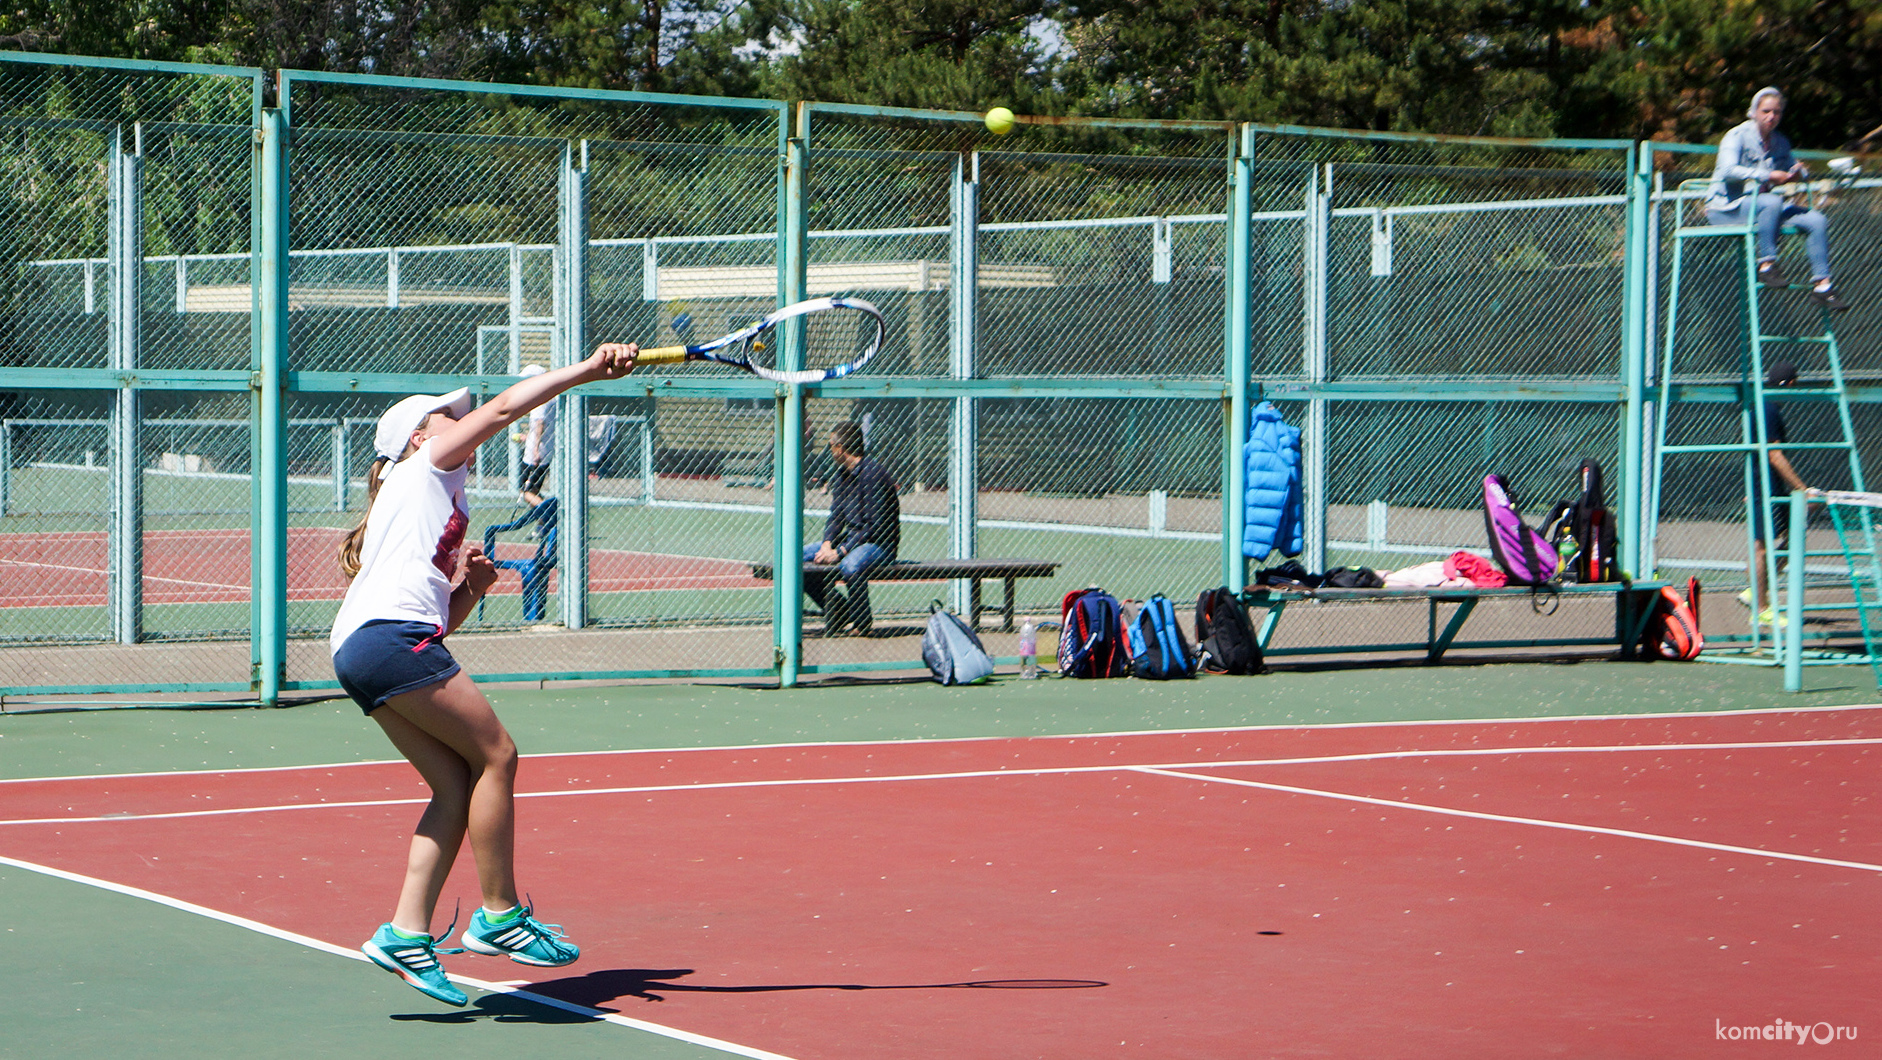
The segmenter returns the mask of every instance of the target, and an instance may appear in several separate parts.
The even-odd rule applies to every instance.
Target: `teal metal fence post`
[[[965,380],[977,377],[978,209],[978,153],[957,155],[951,192],[949,326],[951,379]],[[976,398],[964,394],[953,399],[949,456],[949,556],[955,558],[972,558],[977,552],[978,495]],[[972,619],[972,581],[958,578],[952,585],[953,610]]]
[[[252,469],[258,501],[251,516],[253,557],[256,673],[251,681],[263,706],[277,706],[286,677],[287,599],[286,389],[289,360],[289,123],[285,109],[273,108],[263,111],[260,135],[260,245],[257,295],[258,366],[253,382],[258,461]]]
[[[1645,525],[1642,517],[1644,485],[1643,444],[1648,425],[1644,416],[1644,398],[1646,351],[1649,345],[1647,305],[1649,208],[1651,200],[1651,149],[1639,144],[1629,148],[1626,196],[1621,372],[1625,400],[1620,419],[1620,506],[1619,565],[1624,577],[1650,577],[1652,572],[1641,565],[1643,543],[1650,540],[1655,528]]]
[[[1231,151],[1233,169],[1228,208],[1226,291],[1225,381],[1228,393],[1223,431],[1224,490],[1222,520],[1222,583],[1237,593],[1245,586],[1247,566],[1241,552],[1245,518],[1244,495],[1246,470],[1241,454],[1248,423],[1251,395],[1252,347],[1252,190],[1256,135],[1253,125],[1242,125]]]
[[[1789,497],[1789,529],[1787,581],[1787,595],[1783,612],[1786,623],[1781,633],[1785,691],[1802,692],[1802,629],[1804,613],[1805,567],[1808,555],[1807,540],[1807,494],[1796,490]],[[1759,601],[1762,606],[1776,610],[1775,603]],[[1864,591],[1859,582],[1852,582],[1857,592]]]
[[[776,448],[778,464],[774,480],[774,505],[776,524],[774,566],[774,638],[780,687],[791,688],[798,682],[802,647],[802,554],[804,533],[803,461],[804,455],[805,397],[803,385],[792,384],[778,391],[780,429]],[[780,215],[779,299],[784,305],[804,299],[807,282],[807,208],[810,123],[810,107],[799,103],[796,136],[787,138],[782,152],[784,189]],[[804,356],[802,320],[787,321],[784,354],[790,368],[802,366]]]
[[[558,604],[563,625],[572,631],[586,627],[588,579],[588,491],[587,468],[588,436],[587,399],[577,390],[559,396],[556,449],[563,457],[555,462],[559,505],[558,556],[559,578]],[[587,144],[565,143],[560,163],[557,264],[555,289],[557,326],[552,356],[556,368],[576,363],[587,356],[586,313],[588,234],[586,199]]]
[[[1326,512],[1328,501],[1326,481],[1329,408],[1323,389],[1329,378],[1328,343],[1328,289],[1329,245],[1333,190],[1333,165],[1312,166],[1310,184],[1306,194],[1304,372],[1312,391],[1301,441],[1302,483],[1303,563],[1312,571],[1324,571],[1327,566]]]
[[[1644,248],[1640,334],[1645,344],[1642,355],[1643,399],[1642,422],[1651,448],[1643,452],[1641,460],[1643,478],[1641,528],[1638,540],[1639,556],[1635,570],[1636,577],[1651,578],[1657,573],[1657,534],[1662,484],[1660,447],[1664,441],[1662,427],[1664,420],[1659,373],[1662,369],[1658,355],[1659,295],[1661,268],[1661,204],[1663,179],[1655,170],[1654,148],[1651,140],[1640,143],[1641,196],[1647,201],[1641,209],[1645,232],[1639,244]]]
[[[111,522],[108,566],[112,638],[122,644],[135,644],[143,640],[143,497],[140,393],[127,377],[113,394],[109,450]],[[124,150],[122,126],[111,133],[107,243],[110,281],[109,365],[127,376],[139,367],[141,347],[141,303],[143,256],[141,213],[141,125],[133,129],[133,150]]]

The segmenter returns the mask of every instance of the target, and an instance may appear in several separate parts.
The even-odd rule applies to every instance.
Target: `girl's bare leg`
[[[514,876],[514,818],[512,801],[517,763],[516,747],[480,690],[462,671],[437,685],[392,697],[373,715],[397,748],[415,765],[434,794],[416,829],[393,924],[404,931],[426,932],[446,878],[467,831],[475,857],[484,906],[499,910],[518,904]]]

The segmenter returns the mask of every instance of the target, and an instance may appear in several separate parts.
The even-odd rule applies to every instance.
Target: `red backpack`
[[[1685,599],[1671,586],[1662,587],[1654,599],[1655,610],[1647,625],[1641,648],[1650,657],[1687,660],[1695,659],[1705,647],[1699,619],[1700,586],[1696,578],[1689,578]]]

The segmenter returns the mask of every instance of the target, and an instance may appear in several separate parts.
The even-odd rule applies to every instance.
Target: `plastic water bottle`
[[[1023,621],[1019,631],[1018,646],[1022,666],[1020,675],[1021,679],[1037,679],[1041,674],[1036,661],[1037,647],[1037,629],[1030,618]]]

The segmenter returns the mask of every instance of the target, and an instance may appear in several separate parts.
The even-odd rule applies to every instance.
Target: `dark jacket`
[[[831,513],[825,529],[824,539],[846,553],[865,543],[873,543],[887,552],[890,560],[897,555],[899,544],[899,503],[896,484],[886,469],[875,460],[865,457],[851,470],[843,470],[840,465],[831,483],[832,494]]]

